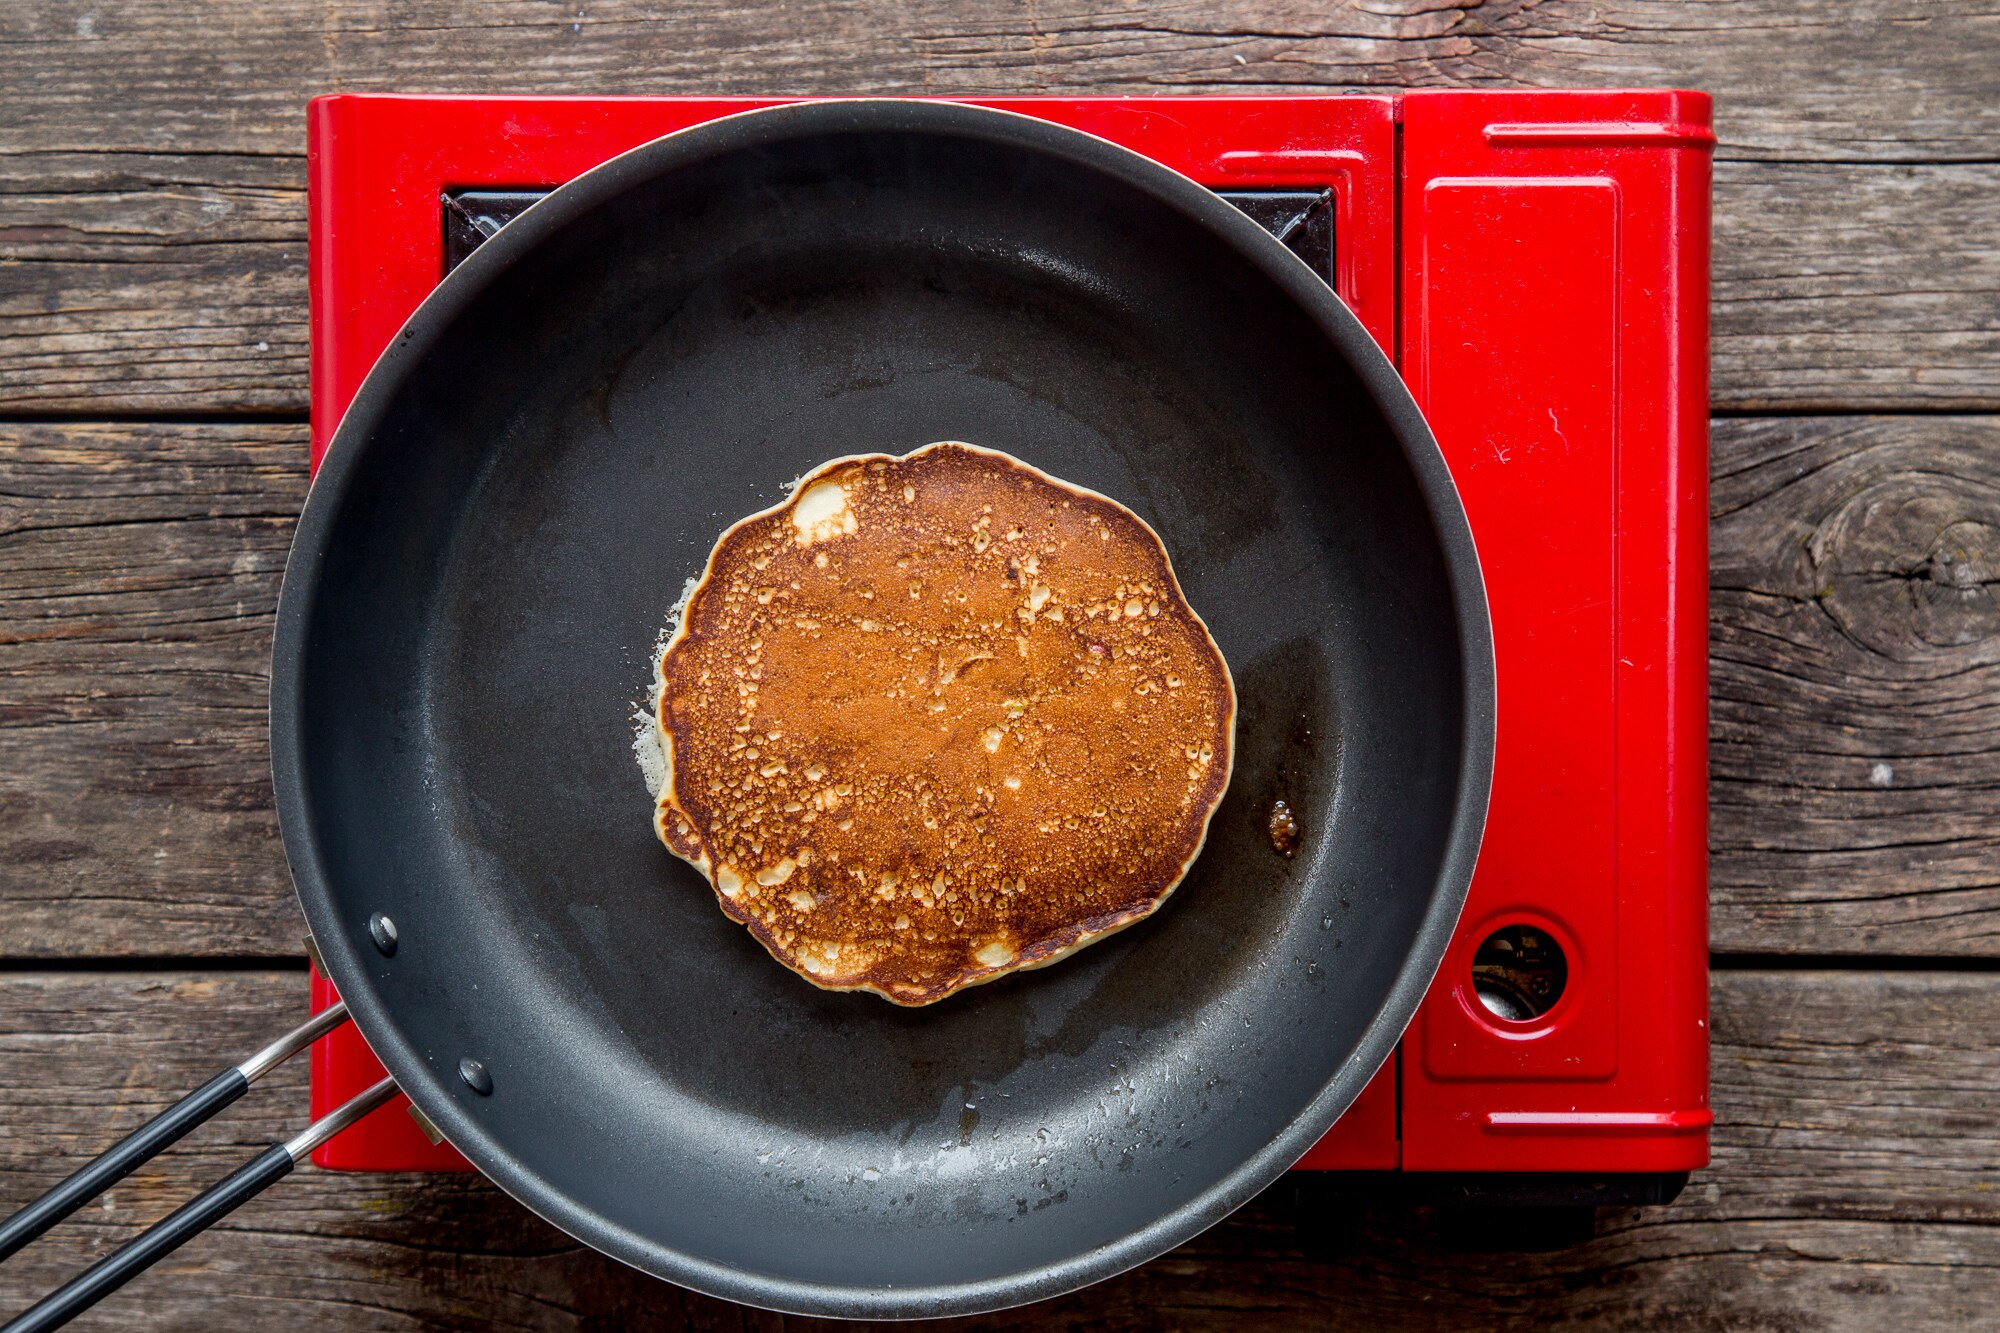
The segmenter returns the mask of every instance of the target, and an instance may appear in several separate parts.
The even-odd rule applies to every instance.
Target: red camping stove
[[[1436,91],[1397,96],[981,99],[987,104],[1076,127],[1139,151],[1222,193],[1313,264],[1396,361],[1441,443],[1471,520],[1490,595],[1498,662],[1498,743],[1489,821],[1464,916],[1442,968],[1397,1053],[1300,1168],[1347,1172],[1430,1199],[1575,1205],[1667,1202],[1709,1154],[1706,886],[1706,561],[1710,99],[1687,91]],[[545,191],[616,154],[677,129],[765,104],[751,99],[332,96],[312,103],[309,120],[312,455],[315,466],[370,365],[448,268]],[[432,1143],[400,1097],[313,1154],[320,1166],[351,1170],[469,1169],[448,1145]],[[312,1050],[312,1112],[317,1118],[383,1075],[357,1029],[347,1025]],[[336,992],[314,968],[313,1006],[331,1004]]]

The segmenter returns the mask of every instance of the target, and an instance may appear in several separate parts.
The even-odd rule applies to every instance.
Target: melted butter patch
[[[812,485],[799,495],[792,508],[791,517],[798,544],[804,546],[856,532],[857,521],[844,486],[835,481],[822,481]]]

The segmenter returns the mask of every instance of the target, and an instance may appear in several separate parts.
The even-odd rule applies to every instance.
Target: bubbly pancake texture
[[[898,457],[874,455],[833,460],[801,480],[785,503],[739,522],[721,537],[660,661],[656,716],[668,770],[655,821],[665,845],[708,875],[722,907],[782,962],[824,989],[872,991],[902,1005],[923,1005],[1015,970],[1044,966],[1152,913],[1196,858],[1230,775],[1236,706],[1227,663],[1181,592],[1158,536],[1129,509],[993,451],[944,442]]]

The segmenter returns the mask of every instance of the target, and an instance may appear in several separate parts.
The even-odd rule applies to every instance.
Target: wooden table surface
[[[265,735],[268,653],[278,581],[306,479],[305,98],[325,91],[1273,93],[1447,85],[1689,85],[1716,93],[1712,588],[1714,1162],[1670,1209],[1606,1211],[1594,1243],[1541,1255],[1462,1254],[1430,1214],[1368,1211],[1346,1258],[1306,1258],[1273,1195],[1162,1260],[1092,1291],[965,1326],[1959,1328],[2000,1321],[2000,141],[2000,20],[1988,0],[1361,0],[1024,0],[1020,3],[646,0],[90,0],[0,6],[0,1208],[26,1200],[300,1009],[303,939],[272,814]],[[86,1321],[99,1329],[773,1327],[805,1324],[685,1294],[584,1251],[476,1179],[304,1174],[248,1206]],[[293,1067],[0,1271],[0,1309],[12,1310],[301,1121],[304,1070]]]

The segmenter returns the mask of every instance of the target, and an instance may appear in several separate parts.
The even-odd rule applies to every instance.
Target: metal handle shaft
[[[10,1256],[242,1096],[252,1081],[347,1020],[344,1004],[336,1003],[245,1061],[222,1072],[136,1130],[40,1198],[0,1224],[0,1262]]]
[[[319,1143],[387,1101],[397,1091],[393,1079],[385,1079],[343,1105],[289,1142],[271,1146],[238,1170],[97,1263],[3,1327],[0,1333],[39,1333],[62,1326],[289,1173]]]

